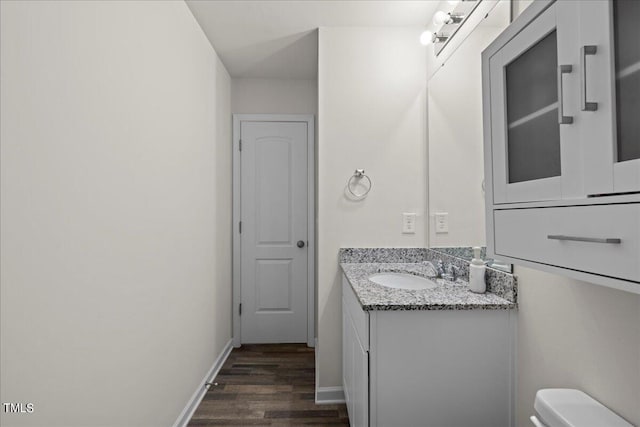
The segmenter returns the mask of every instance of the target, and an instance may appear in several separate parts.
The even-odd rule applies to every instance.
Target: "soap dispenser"
[[[470,291],[477,293],[483,293],[486,291],[485,274],[486,267],[480,255],[481,249],[480,247],[473,247],[473,258],[470,264],[469,269],[469,285]]]

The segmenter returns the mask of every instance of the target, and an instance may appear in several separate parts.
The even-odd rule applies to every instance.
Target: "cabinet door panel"
[[[343,275],[343,297],[342,301],[343,311],[343,385],[347,409],[351,427],[368,427],[369,421],[369,314],[363,311],[347,279]]]
[[[350,317],[347,312],[344,297],[343,300],[343,326],[342,330],[343,334],[343,338],[342,342],[343,348],[343,355],[342,360],[343,364],[342,368],[343,380],[343,388],[347,410],[349,414],[353,413],[353,402],[352,398],[353,378],[352,371],[353,359],[352,342],[354,341],[353,330]]]
[[[521,123],[516,126],[509,126],[508,135],[507,161],[508,165],[508,183],[514,183],[556,177],[561,175],[560,135],[557,122],[558,118],[557,107],[545,112],[541,112],[534,118]]]
[[[369,399],[369,368],[368,351],[364,349],[362,344],[359,339],[357,333],[353,320],[350,314],[347,310],[343,310],[343,385],[346,403],[351,427],[368,427]]]
[[[615,78],[616,146],[616,162],[614,166],[614,192],[640,191],[640,119],[640,54],[640,25],[640,2],[633,0],[617,0],[612,3],[611,8],[613,26]]]
[[[640,2],[625,0],[593,0],[580,2],[581,46],[596,46],[595,54],[585,56],[581,72],[585,80],[582,89],[586,94],[586,100],[598,104],[595,111],[581,111],[581,139],[584,146],[585,189],[587,194],[596,195],[625,192],[640,191],[640,106],[640,28],[637,23],[640,19]]]
[[[368,313],[363,310],[359,302],[346,277],[343,277],[343,309],[347,311],[351,317],[356,335],[366,350],[369,350],[369,320]]]
[[[353,367],[354,381],[354,406],[353,404],[354,420],[353,427],[368,427],[369,423],[368,417],[369,411],[369,367],[368,352],[360,345],[354,344],[354,363]]]
[[[490,59],[491,123],[493,165],[494,203],[504,203],[561,199],[563,195],[574,196],[582,191],[580,171],[570,164],[565,171],[565,161],[578,157],[579,149],[574,142],[580,136],[571,123],[559,124],[559,116],[575,112],[576,105],[571,100],[577,92],[577,74],[566,70],[560,75],[560,66],[565,65],[571,70],[576,57],[573,47],[577,42],[575,32],[568,31],[563,24],[575,12],[576,6],[570,2],[560,2],[551,6],[507,43]]]

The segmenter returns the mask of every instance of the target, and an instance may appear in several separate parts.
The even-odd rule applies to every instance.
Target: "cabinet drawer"
[[[368,313],[363,310],[353,290],[346,277],[343,275],[342,286],[343,302],[344,306],[343,308],[353,321],[354,327],[360,341],[365,350],[369,350],[369,318]]]
[[[631,204],[603,205],[500,210],[494,211],[495,231],[495,254],[606,276],[640,282],[640,203]]]

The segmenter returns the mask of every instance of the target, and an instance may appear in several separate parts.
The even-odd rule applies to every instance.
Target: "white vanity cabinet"
[[[424,310],[364,311],[347,279],[343,276],[343,386],[351,426],[394,427],[444,427],[477,426],[505,427],[514,425],[513,409],[513,330],[515,313],[510,309],[487,310]]]
[[[482,54],[488,256],[618,288],[640,293],[640,213],[640,2],[631,0],[541,1],[533,2]],[[625,260],[621,269],[612,269],[606,260]],[[581,262],[573,260],[578,254],[587,254]],[[586,259],[602,261],[585,267]],[[605,205],[618,207],[605,210]]]

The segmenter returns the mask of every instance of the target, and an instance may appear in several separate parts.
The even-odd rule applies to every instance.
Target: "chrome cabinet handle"
[[[587,90],[586,61],[586,55],[595,55],[597,51],[597,46],[593,45],[586,45],[581,47],[581,101],[582,105],[581,107],[582,111],[596,111],[598,108],[598,102],[591,102],[587,101]]]
[[[617,244],[621,244],[621,239],[617,238],[594,238],[582,237],[559,235],[548,235],[547,237],[548,239],[564,241],[573,241],[594,243]]]
[[[573,116],[565,116],[564,111],[563,104],[564,106],[563,97],[563,75],[567,74],[572,72],[572,65],[559,65],[558,68],[557,77],[558,99],[558,124],[573,124]]]

